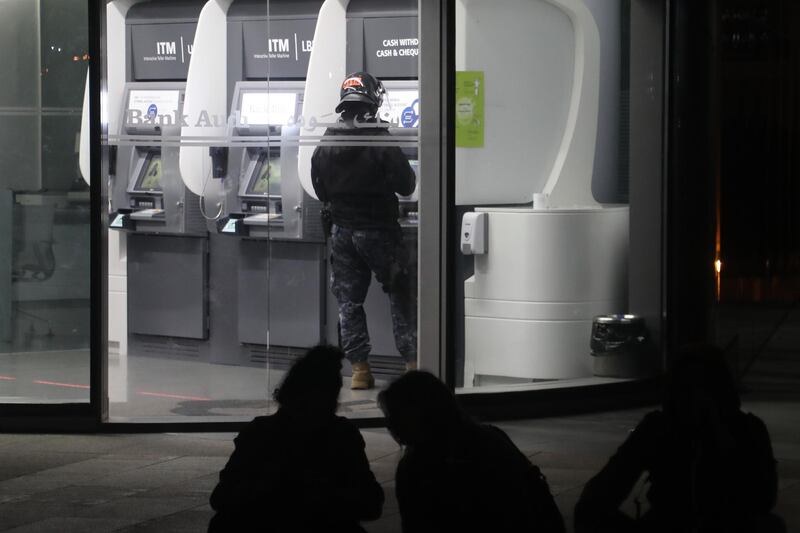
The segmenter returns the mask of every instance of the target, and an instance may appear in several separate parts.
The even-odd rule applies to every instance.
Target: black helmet
[[[363,72],[357,72],[347,76],[341,85],[340,96],[340,101],[335,110],[338,114],[344,109],[344,105],[348,102],[359,102],[368,104],[380,108],[383,102],[385,91],[383,84],[369,73]]]

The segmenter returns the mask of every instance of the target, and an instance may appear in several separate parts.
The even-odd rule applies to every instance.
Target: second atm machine
[[[186,189],[179,173],[177,142],[179,138],[185,85],[197,21],[203,2],[182,1],[137,3],[128,10],[125,23],[126,41],[125,55],[126,77],[121,113],[118,145],[110,157],[109,168],[110,225],[112,229],[127,232],[128,328],[131,353],[173,354],[181,343],[192,352],[197,351],[197,342],[207,338],[207,289],[208,281],[207,254],[208,244],[206,226],[198,197]],[[110,56],[109,61],[122,60]]]
[[[306,75],[321,1],[272,1],[268,16],[263,1],[237,1],[230,6],[227,21],[227,105],[230,112],[229,131],[234,145],[229,151],[225,190],[225,213],[215,227],[221,235],[212,239],[236,239],[238,260],[235,281],[238,340],[241,346],[241,362],[247,364],[262,363],[269,349],[273,362],[300,349],[325,341],[325,242],[320,219],[320,202],[306,194],[297,177],[298,139]]]
[[[409,140],[416,138],[420,124],[418,69],[419,45],[417,0],[385,0],[380,2],[367,0],[350,0],[347,13],[347,34],[346,71],[350,73],[360,71],[368,72],[383,82],[386,92],[383,105],[378,113],[381,119],[392,123],[390,133],[397,138]],[[370,359],[373,373],[379,376],[392,376],[403,371],[404,365],[394,341],[389,301],[381,286],[373,276],[364,306],[367,315],[370,340],[372,347]],[[417,175],[417,189],[410,197],[399,197],[401,226],[408,251],[413,283],[410,290],[417,291],[418,190],[419,186],[418,161],[418,149],[405,143],[403,150]],[[332,293],[327,290],[328,335],[334,342],[337,337],[337,302]]]

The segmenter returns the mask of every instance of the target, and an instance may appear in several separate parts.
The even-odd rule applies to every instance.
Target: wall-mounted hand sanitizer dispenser
[[[477,255],[486,253],[486,229],[487,213],[469,212],[464,215],[462,219],[460,243],[461,252],[466,255]]]

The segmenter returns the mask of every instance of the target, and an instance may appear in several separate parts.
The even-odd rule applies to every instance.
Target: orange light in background
[[[715,267],[715,271],[718,275],[721,274],[722,268],[722,262],[720,259],[716,259],[714,263]]]
[[[717,258],[714,262],[715,278],[715,291],[716,301],[719,302],[721,294],[721,279],[722,263],[721,259]]]
[[[72,57],[73,62],[78,62],[80,60],[79,56],[75,55],[77,56],[73,56],[73,59]]]

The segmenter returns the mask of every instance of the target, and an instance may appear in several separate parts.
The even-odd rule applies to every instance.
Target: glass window
[[[321,343],[340,344],[348,354],[340,411],[349,416],[375,416],[377,389],[416,361],[416,267],[419,104],[417,2],[351,0],[346,10],[322,9],[323,1],[199,0],[146,2],[112,1],[106,5],[106,116],[109,150],[107,184],[109,207],[109,413],[112,419],[197,420],[221,417],[246,419],[275,409],[270,396],[291,363],[309,347]],[[326,228],[321,215],[327,205],[334,228]],[[344,110],[337,109],[344,88],[349,96]],[[375,86],[366,76],[347,76],[364,70],[376,78]]]
[[[87,3],[70,0],[11,0],[0,3],[0,46],[5,52],[0,68],[0,191],[0,403],[83,403],[89,401],[89,283],[90,268],[88,188],[79,171],[77,146],[88,61]]]
[[[661,72],[660,43],[635,46],[631,31],[655,24],[654,36],[663,32],[663,20],[647,12],[652,2],[571,0],[508,0],[501,9],[486,0],[455,0],[455,217],[459,233],[455,275],[456,327],[455,363],[459,393],[473,393],[594,385],[648,377],[660,371],[660,296],[651,294],[661,281],[646,272],[653,257],[658,265],[660,234],[660,191],[660,115],[647,116],[640,94],[647,94],[648,106],[661,106]],[[657,147],[648,160],[652,173],[631,166],[632,143],[646,140]]]

